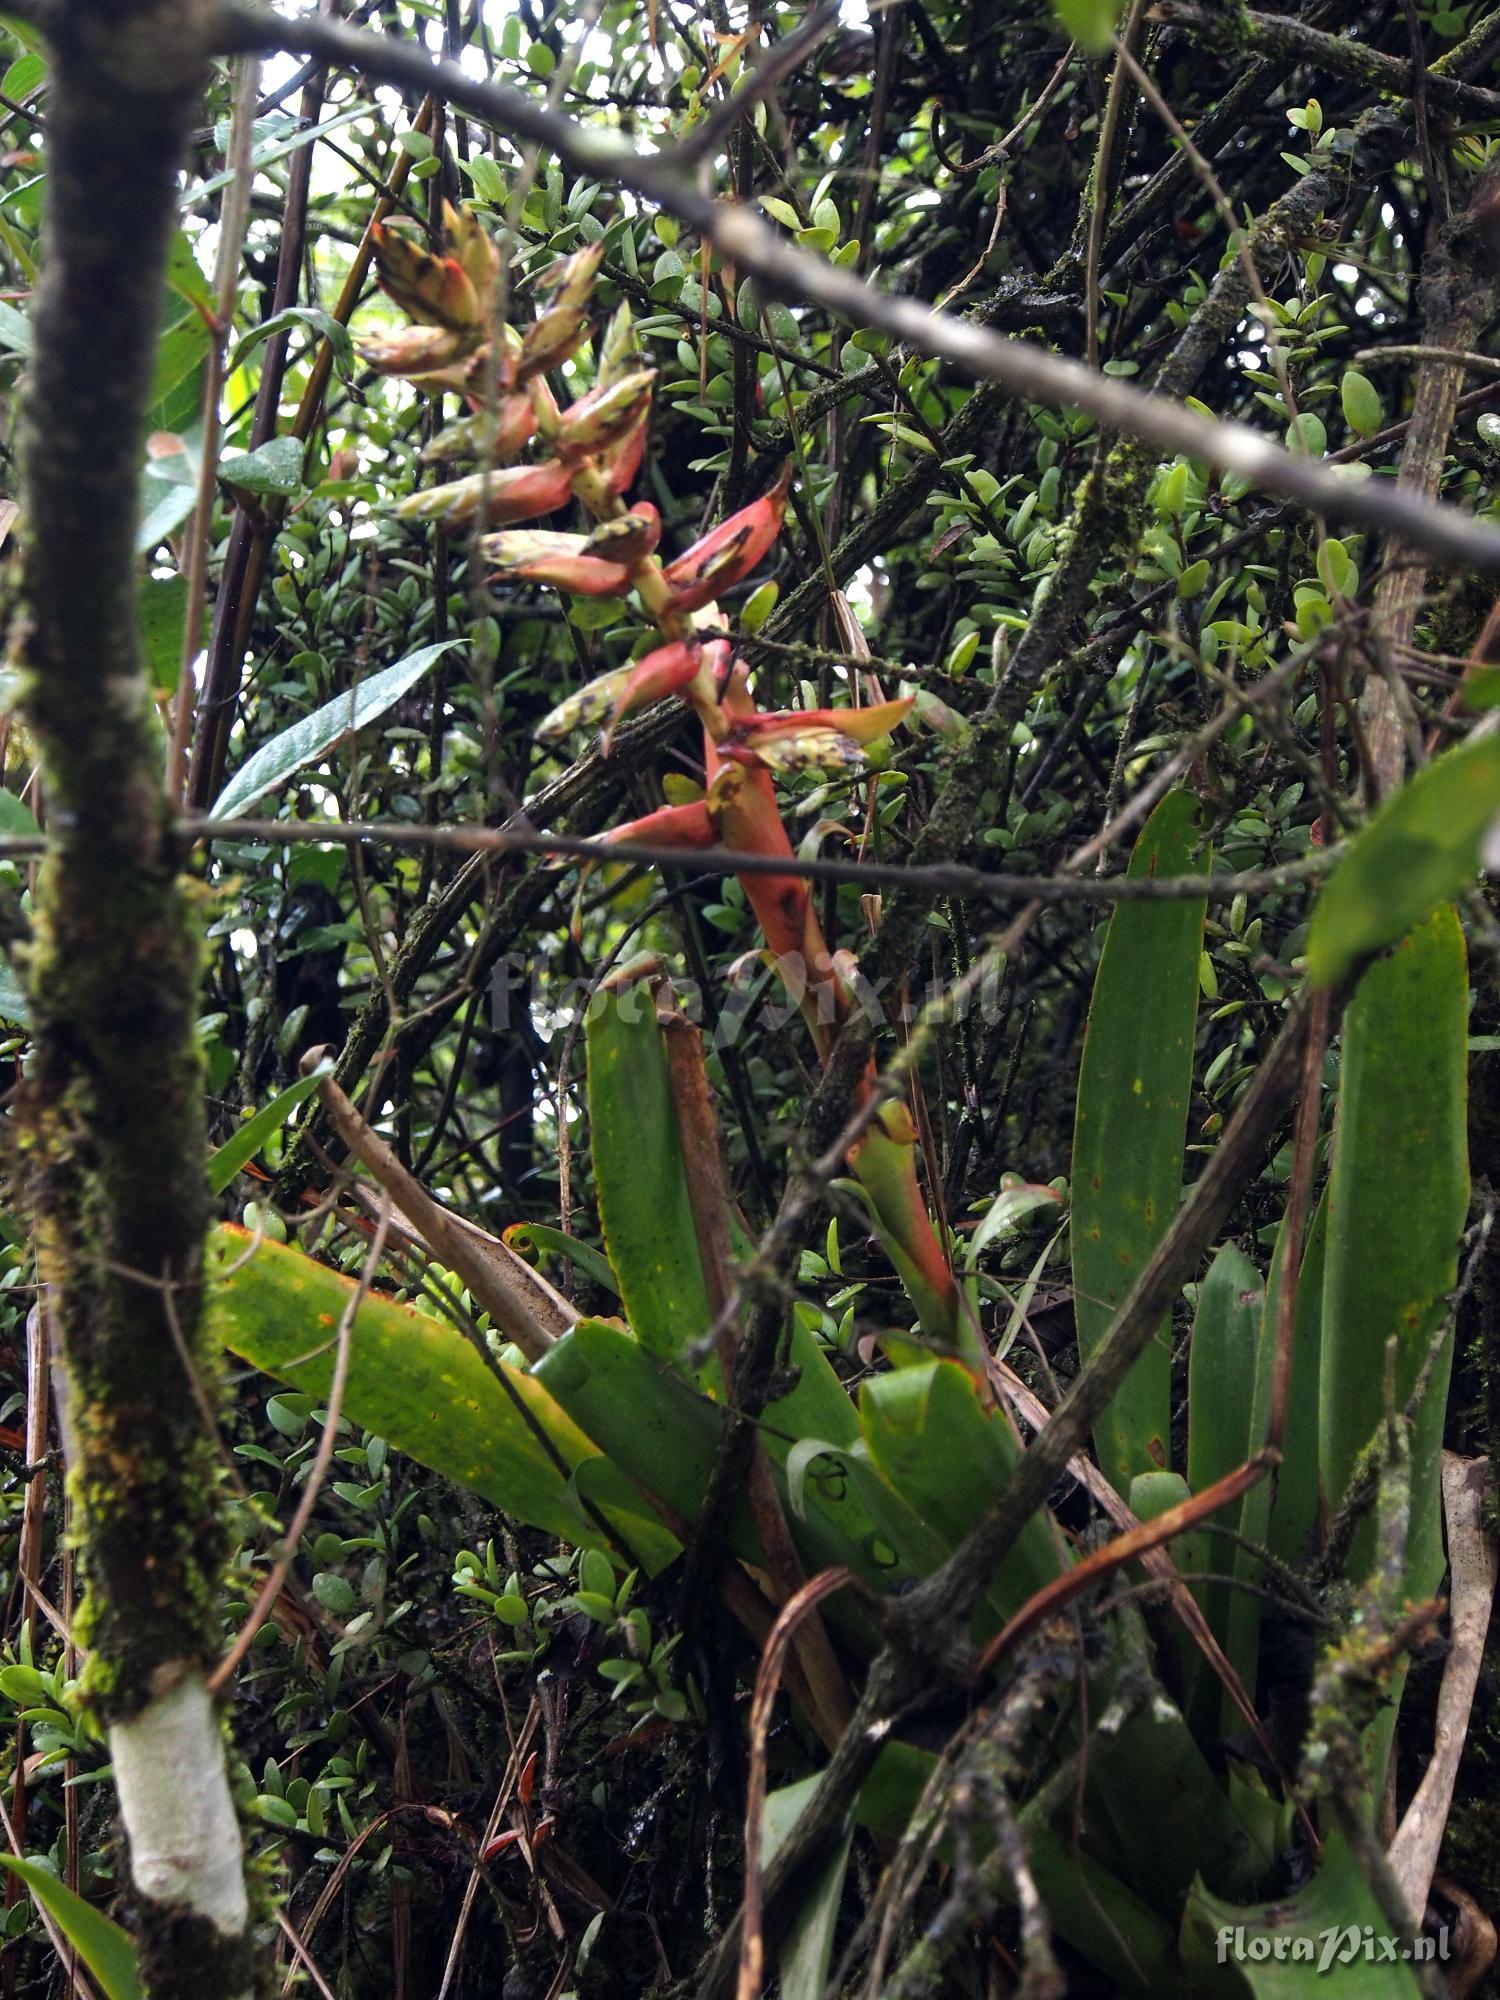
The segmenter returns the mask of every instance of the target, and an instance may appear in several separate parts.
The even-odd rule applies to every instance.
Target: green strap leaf
[[[200,428],[194,424],[176,432],[185,450],[164,458],[147,460],[142,469],[139,488],[140,506],[135,545],[137,555],[147,554],[173,534],[195,509],[202,440]]]
[[[848,1824],[822,1864],[791,1923],[778,1952],[781,2000],[822,2000],[827,1981],[853,1830]],[[767,1795],[762,1818],[761,1866],[768,1868],[822,1780],[818,1773]]]
[[[253,173],[274,164],[306,146],[314,144],[362,118],[372,115],[373,107],[365,102],[341,111],[316,125],[307,126],[288,114],[257,120],[254,130],[256,140],[250,163]],[[197,184],[183,203],[186,210],[195,208],[232,182],[235,175],[227,169]],[[222,149],[228,142],[228,126],[218,129],[216,141]]]
[[[230,373],[239,367],[256,346],[277,334],[303,328],[316,332],[331,344],[340,367],[346,370],[352,366],[354,354],[352,337],[347,327],[320,308],[305,306],[290,306],[271,316],[245,335],[236,348],[229,364]]]
[[[306,446],[296,436],[284,435],[271,439],[253,450],[226,456],[217,467],[218,476],[226,483],[242,491],[257,495],[272,494],[288,498],[302,487]]]
[[[138,599],[141,632],[147,670],[153,691],[162,693],[175,692],[180,672],[188,599],[187,578],[180,573],[169,577],[146,578],[140,586]]]
[[[620,1470],[688,1519],[697,1517],[723,1432],[724,1411],[660,1359],[648,1353],[617,1324],[584,1320],[556,1343],[536,1366],[535,1378]],[[790,1509],[783,1468],[791,1432],[776,1402],[763,1412],[762,1431],[792,1535],[809,1572],[842,1562],[880,1589],[931,1568],[942,1554],[897,1497],[882,1506],[883,1482],[855,1450],[841,1456],[837,1469],[818,1466],[805,1471],[802,1512]],[[739,1495],[726,1525],[726,1546],[742,1560],[764,1561],[747,1502]],[[834,1623],[868,1637],[868,1625],[846,1597],[834,1600],[828,1612]]]
[[[1177,1209],[1182,1187],[1205,905],[1202,900],[1122,903],[1111,918],[1094,985],[1078,1087],[1072,1171],[1072,1259],[1078,1341],[1085,1359],[1097,1348]],[[1094,1433],[1100,1466],[1123,1495],[1136,1474],[1169,1466],[1171,1421],[1170,1326],[1165,1324],[1132,1370]],[[1207,869],[1208,857],[1201,853],[1204,811],[1194,796],[1180,790],[1163,797],[1141,832],[1127,872],[1131,878],[1166,877]]]
[[[27,316],[8,303],[0,302],[0,349],[16,353],[28,358],[34,353],[34,340],[31,325]]]
[[[1223,1244],[1199,1290],[1190,1350],[1189,1385],[1188,1484],[1196,1494],[1240,1465],[1247,1452],[1264,1287],[1260,1273],[1236,1244]]]
[[[710,1330],[712,1317],[686,1181],[675,1105],[651,986],[642,978],[603,987],[591,1002],[585,1024],[589,1117],[597,1199],[606,1248],[630,1326],[644,1348],[674,1364]]]
[[[1122,9],[1123,0],[1052,0],[1053,11],[1062,30],[1085,51],[1096,54],[1107,49],[1114,35]]]
[[[0,788],[0,833],[9,836],[34,837],[39,835],[41,830],[34,816],[23,800],[10,791]]]
[[[561,1256],[571,1263],[593,1282],[614,1296],[619,1297],[619,1287],[607,1259],[595,1248],[559,1228],[539,1223],[523,1222],[509,1226],[503,1233],[504,1242],[519,1253],[528,1248]]]
[[[1265,1291],[1259,1271],[1234,1243],[1222,1245],[1199,1289],[1189,1356],[1188,1486],[1195,1495],[1241,1465],[1250,1447]],[[1243,1681],[1253,1689],[1255,1664],[1255,1626],[1236,1617],[1241,1599],[1258,1611],[1258,1601],[1221,1580],[1203,1584],[1196,1593],[1207,1620]],[[1203,1712],[1211,1705],[1216,1717],[1227,1696],[1198,1649],[1189,1642],[1186,1653],[1188,1698],[1185,1704],[1196,1722],[1207,1720]],[[1177,1548],[1177,1557],[1221,1577],[1234,1568],[1233,1544],[1207,1533],[1188,1538],[1190,1549]],[[1215,1525],[1239,1530],[1244,1502],[1215,1516]]]
[[[339,695],[288,727],[254,753],[228,783],[211,808],[211,817],[232,819],[308,763],[328,752],[342,737],[374,721],[410,690],[445,652],[466,641],[455,638],[426,645],[370,677],[349,693]]]
[[[0,1853],[0,1865],[22,1880],[38,1904],[47,1911],[109,2000],[144,2000],[144,1991],[139,1981],[136,1950],[132,1939],[117,1923],[82,1899],[39,1862]]]
[[[1457,1279],[1458,1249],[1469,1202],[1466,1116],[1468,975],[1462,930],[1450,904],[1418,924],[1393,952],[1366,972],[1345,1017],[1334,1159],[1329,1186],[1319,1374],[1319,1473],[1330,1508],[1338,1507],[1361,1454],[1384,1420],[1385,1349],[1396,1339],[1395,1404],[1405,1408],[1436,1337],[1440,1344],[1412,1430],[1406,1588],[1415,1600],[1433,1594],[1444,1570],[1439,1463],[1453,1340],[1448,1299]],[[1378,1796],[1401,1697],[1399,1679],[1370,1736],[1370,1769]],[[1348,1572],[1352,1580],[1367,1574],[1374,1557],[1374,1519],[1368,1514],[1356,1536]]]
[[[1087,1957],[1122,1992],[1157,1997],[1173,1993],[1177,1984],[1174,1937],[1160,1917],[1080,1844],[1075,1826],[1054,1827],[1045,1795],[1030,1802],[1017,1817],[1038,1892],[1060,1934]],[[853,1816],[858,1824],[897,1842],[906,1832],[938,1760],[931,1752],[899,1739],[886,1744],[856,1799]],[[972,1831],[981,1852],[990,1836],[981,1819]],[[941,1845],[945,1859],[954,1859],[951,1839]],[[1002,1879],[1004,1893],[1010,1893],[1013,1878],[1007,1870]]]
[[[332,1072],[332,1062],[325,1062],[278,1094],[248,1120],[210,1156],[207,1166],[207,1177],[210,1193],[217,1195],[227,1187],[242,1167],[258,1154],[269,1139],[287,1122],[293,1111],[315,1091],[322,1078]]]
[[[1220,1641],[1253,1698],[1264,1602],[1265,1565],[1254,1549],[1265,1548],[1297,1568],[1311,1555],[1321,1511],[1318,1477],[1318,1389],[1321,1306],[1327,1210],[1326,1195],[1317,1206],[1306,1240],[1299,1277],[1290,1387],[1282,1443],[1282,1460],[1273,1479],[1262,1479],[1242,1499],[1237,1513],[1219,1517],[1254,1547],[1229,1545],[1211,1534],[1202,1536],[1205,1568],[1238,1579],[1232,1586],[1207,1586],[1200,1600]],[[1285,1251],[1285,1226],[1283,1222],[1260,1305],[1243,1449],[1254,1450],[1268,1434],[1273,1383],[1279,1289]],[[1201,1736],[1230,1736],[1242,1726],[1239,1712],[1196,1650],[1188,1675],[1191,1714]],[[1196,1332],[1190,1376],[1190,1428],[1197,1399],[1205,1392],[1212,1401],[1217,1387],[1199,1371]],[[1247,1394],[1242,1376],[1236,1383],[1235,1394]]]
[[[12,965],[4,956],[0,954],[0,1020],[25,1026],[29,1025],[29,1008],[24,991]]]
[[[1330,1508],[1342,1498],[1359,1455],[1383,1420],[1384,1351],[1392,1335],[1398,1342],[1395,1392],[1398,1409],[1410,1396],[1434,1335],[1447,1316],[1469,1196],[1466,1120],[1467,965],[1462,933],[1455,911],[1447,905],[1416,926],[1391,955],[1368,970],[1345,1016],[1338,1119],[1329,1192],[1320,1371],[1319,1469]],[[1434,1370],[1412,1442],[1413,1519],[1407,1569],[1413,1595],[1427,1595],[1441,1576],[1438,1461],[1450,1358],[1445,1353]]]
[[[610,1540],[579,1504],[578,1485],[616,1531],[631,1560],[654,1574],[675,1557],[679,1545],[533,1373],[484,1359],[454,1326],[380,1295],[369,1293],[355,1315],[344,1411],[352,1420],[426,1466],[481,1495],[510,1517],[563,1537],[576,1546],[610,1548]],[[354,1283],[287,1245],[254,1240],[243,1229],[223,1224],[209,1237],[207,1298],[211,1329],[226,1348],[299,1390],[326,1396],[333,1375],[335,1335]]]
[[[1383,1962],[1378,1946],[1367,1956],[1366,1938],[1389,1937],[1389,1921],[1342,1835],[1331,1835],[1325,1844],[1316,1875],[1295,1893],[1261,1905],[1243,1908],[1215,1897],[1198,1880],[1191,1889],[1183,1916],[1182,1949],[1193,1992],[1268,2000],[1305,2000],[1310,1993],[1336,2000],[1415,2000],[1421,1990],[1410,1964]]]
[[[955,1549],[1007,1483],[1021,1456],[1020,1445],[1005,1415],[981,1406],[972,1376],[961,1364],[947,1360],[923,1362],[866,1380],[860,1391],[860,1420],[870,1456],[889,1485],[934,1534],[945,1555]],[[1067,1565],[1061,1541],[1047,1516],[1034,1516],[1001,1566],[988,1593],[984,1630],[994,1629]]]
[[[1322,1505],[1318,1482],[1318,1413],[1323,1293],[1328,1214],[1326,1189],[1308,1231],[1299,1276],[1290,1384],[1281,1458],[1266,1527],[1265,1544],[1282,1562],[1300,1568],[1313,1552]],[[1263,1340],[1274,1354],[1275,1326],[1285,1226],[1278,1239],[1266,1292]],[[1259,1372],[1251,1437],[1257,1443],[1264,1436],[1269,1416],[1271,1369],[1269,1361]]]
[[[1484,837],[1500,818],[1500,730],[1475,736],[1426,767],[1383,804],[1357,836],[1323,888],[1312,915],[1307,942],[1307,970],[1316,984],[1333,985],[1360,959],[1400,939],[1433,906],[1456,895],[1478,874]]]

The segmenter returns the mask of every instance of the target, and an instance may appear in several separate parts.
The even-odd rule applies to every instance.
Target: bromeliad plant
[[[655,963],[618,973],[598,994],[586,1020],[590,1139],[607,1266],[579,1264],[618,1295],[618,1314],[552,1325],[464,1261],[470,1304],[494,1329],[478,1341],[410,1306],[372,1295],[355,1310],[344,1409],[362,1426],[486,1498],[506,1515],[594,1553],[620,1579],[663,1576],[681,1558],[708,1489],[725,1419],[722,1390],[701,1352],[713,1316],[711,1270],[667,1048],[664,997]],[[1380,1438],[1385,1423],[1379,1349],[1396,1335],[1395,1396],[1406,1398],[1432,1353],[1438,1369],[1416,1419],[1405,1577],[1382,1576],[1366,1608],[1373,1636],[1329,1655],[1348,1717],[1316,1715],[1304,1768],[1304,1804],[1313,1801],[1322,1755],[1364,1721],[1373,1801],[1393,1725],[1400,1658],[1381,1654],[1377,1614],[1431,1594],[1441,1562],[1435,1518],[1447,1293],[1463,1208],[1462,1090],[1465,978],[1457,920],[1440,908],[1367,974],[1346,1026],[1331,1187],[1304,1261],[1285,1476],[1274,1493],[1257,1486],[1226,1523],[1303,1575],[1307,1609],[1335,1620],[1375,1559],[1369,1546],[1328,1576],[1317,1566],[1320,1522],[1351,1483],[1349,1442]],[[1015,1810],[1033,1878],[1059,1933],[1121,1992],[1258,1991],[1254,1963],[1228,1977],[1214,1947],[1224,1929],[1269,1942],[1288,1931],[1389,1923],[1342,1835],[1325,1824],[1321,1859],[1243,1728],[1243,1709],[1195,1647],[1148,1631],[1128,1605],[1094,1622],[1081,1654],[1063,1625],[1026,1670],[1045,1693],[1046,1737],[1014,1771]],[[961,1362],[935,1358],[868,1376],[852,1400],[829,1349],[794,1315],[786,1390],[762,1414],[772,1484],[805,1571],[847,1567],[879,1602],[940,1566],[1004,1489],[1019,1457],[1014,1431]],[[1184,1098],[1164,1086],[1180,1047],[1140,1069],[1120,1018],[1171,1016],[1196,983],[1200,910],[1140,903],[1116,913],[1099,970],[1079,1112],[1073,1237],[1075,1288],[1094,1284],[1099,1244],[1116,1264],[1143,1262],[1163,1220],[1139,1194],[1158,1148],[1181,1180]],[[1197,1289],[1185,1473],[1171,1469],[1171,1427],[1114,1410],[1101,1435],[1168,1461],[1132,1477],[1129,1497],[1138,1516],[1210,1490],[1264,1434],[1277,1289],[1230,1243]],[[327,1396],[337,1364],[331,1336],[351,1307],[351,1282],[295,1249],[224,1228],[214,1250],[213,1321],[228,1348],[309,1394]],[[1225,1556],[1205,1538],[1178,1549],[1184,1575],[1199,1575],[1207,1630],[1237,1672],[1227,1682],[1259,1707],[1262,1601],[1263,1561],[1249,1548]],[[1075,1566],[1080,1553],[1052,1519],[1039,1514],[990,1583],[974,1619],[974,1638],[989,1645]],[[857,1818],[899,1841],[949,1762],[893,1740],[858,1799]],[[1175,795],[1143,830],[1133,868],[1177,868],[1192,845],[1195,802]],[[845,1670],[857,1680],[877,1641],[867,1613],[835,1600],[830,1631]],[[742,1499],[727,1521],[727,1553],[758,1578],[770,1567],[757,1510]],[[672,1685],[653,1651],[651,1704],[664,1719],[682,1720],[693,1689]],[[838,1878],[814,1897],[808,1921],[827,1942],[838,1912]],[[1359,1989],[1379,1998],[1416,1991],[1401,1967]],[[1372,1255],[1383,1231],[1411,1238],[1409,1258]],[[1090,1166],[1095,1120],[1114,1133],[1097,1175]],[[1287,1895],[1287,1855],[1313,1880]]]
[[[938,1830],[952,1782],[1005,1786],[1032,1877],[1056,1929],[1115,1989],[1134,1994],[1282,1993],[1278,1937],[1392,1922],[1362,1863],[1389,1756],[1404,1656],[1391,1631],[1420,1629],[1442,1569],[1437,1473],[1451,1336],[1447,1313],[1467,1201],[1464,1119],[1466,969],[1452,895],[1472,873],[1500,780],[1494,735],[1443,757],[1375,818],[1324,891],[1309,935],[1309,977],[1332,989],[1368,962],[1343,1026],[1331,1172],[1305,1247],[1281,1241],[1267,1281],[1239,1244],[1224,1243],[1195,1292],[1185,1440],[1174,1430],[1172,1328],[1165,1324],[1100,1421],[1089,1483],[1117,1524],[1164,1513],[1197,1529],[1175,1548],[1197,1606],[1150,1630],[1130,1601],[1046,1628],[1029,1655],[1005,1647],[1077,1578],[1108,1575],[1047,1511],[1035,1515],[977,1604],[972,1634],[994,1674],[980,1728],[959,1731],[943,1754],[891,1739],[855,1814],[914,1853],[960,1853]],[[359,1423],[523,1521],[591,1553],[585,1610],[614,1632],[634,1575],[662,1576],[690,1543],[725,1427],[725,1371],[706,1353],[735,1217],[705,1210],[702,1129],[675,1079],[669,1038],[691,1037],[653,961],[608,979],[586,1016],[590,1144],[605,1251],[579,1260],[615,1296],[599,1318],[492,1273],[509,1252],[451,1233],[480,1337],[350,1283],[294,1248],[221,1232],[211,1288],[216,1327],[230,1349],[314,1395],[328,1395],[338,1364],[331,1334],[353,1312],[344,1409]],[[583,341],[592,257],[564,267],[547,308],[525,333],[485,331],[488,262],[468,221],[452,217],[453,257],[436,261],[389,234],[380,246],[387,287],[425,323],[381,346],[382,364],[479,400],[463,441],[483,454],[539,443],[534,463],[488,468],[405,506],[488,528],[580,500],[598,523],[587,535],[508,530],[480,542],[500,573],[583,592],[635,590],[662,642],[564,704],[550,724],[558,734],[676,695],[703,727],[705,792],[616,834],[789,856],[773,777],[803,760],[846,764],[902,707],[762,715],[711,600],[763,559],[780,525],[786,480],[671,563],[658,558],[656,513],[623,497],[641,457],[651,379],[633,363],[623,314],[605,336],[595,388],[562,411],[542,376]],[[773,1507],[744,1496],[727,1520],[725,1599],[759,1637],[786,1576],[767,1523],[782,1520],[804,1573],[847,1568],[867,1595],[829,1600],[836,1671],[857,1682],[874,1652],[881,1602],[941,1566],[1008,1484],[1021,1454],[1006,1402],[1020,1385],[988,1357],[918,1193],[912,1132],[900,1110],[875,1122],[850,1162],[936,1356],[901,1348],[851,1396],[830,1349],[794,1314],[783,1387],[759,1425]],[[1094,987],[1076,1115],[1070,1239],[1080,1352],[1096,1351],[1175,1213],[1184,1180],[1205,905],[1189,898],[1121,904],[1110,922]],[[825,1055],[851,988],[796,876],[746,875],[745,893]],[[1266,1731],[1266,1578],[1296,1573],[1273,1613],[1349,1627],[1320,1670],[1296,1788]],[[1281,1273],[1302,1249],[1281,1466],[1223,1515],[1239,1544],[1201,1533],[1204,1509],[1266,1439],[1275,1386]],[[1174,792],[1143,827],[1130,871],[1162,878],[1207,870],[1203,808]],[[693,1726],[669,1653],[654,1646],[638,1675],[608,1663],[666,1722]],[[811,1893],[798,1947],[827,1969],[843,1879],[837,1867]],[[1409,1965],[1365,1966],[1349,1991],[1381,2000],[1417,1991]],[[838,1733],[822,1687],[809,1675],[792,1693],[826,1741]],[[1012,1870],[991,1868],[972,1824],[961,1854],[1004,1894]],[[1237,1966],[1215,1949],[1225,1930],[1253,1943]],[[487,372],[501,398],[492,416],[475,385]]]

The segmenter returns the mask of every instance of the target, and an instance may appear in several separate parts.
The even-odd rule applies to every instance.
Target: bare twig
[[[1409,101],[1412,81],[1411,61],[1373,49],[1363,40],[1329,32],[1285,14],[1270,14],[1251,9],[1183,4],[1183,0],[1157,0],[1156,17],[1198,32],[1211,46],[1217,41],[1238,57],[1248,49],[1316,67],[1329,76],[1342,78],[1370,90],[1389,92]],[[1426,96],[1432,107],[1450,115],[1468,115],[1490,120],[1500,114],[1500,92],[1457,80],[1434,65],[1427,73]]]
[[[1117,1536],[1034,1593],[985,1647],[975,1669],[981,1675],[991,1670],[1000,1657],[1042,1626],[1105,1575],[1191,1530],[1219,1510],[1236,1503],[1271,1470],[1273,1458],[1261,1451],[1201,1492]]]
[[[1220,1681],[1288,1797],[1296,1799],[1294,1786],[1241,1678],[1218,1641],[1196,1597],[1167,1550],[1159,1547],[1142,1550],[1139,1560],[1149,1576],[1168,1590],[1172,1611]],[[1118,1529],[1127,1533],[1141,1526],[1140,1521],[1090,1459],[1080,1454],[1071,1461],[1067,1471]],[[1050,1419],[1050,1411],[1005,1362],[991,1362],[1004,1393],[1029,1428],[1040,1432]],[[1296,1807],[1312,1848],[1318,1847],[1316,1831],[1299,1799]]]
[[[574,1310],[535,1269],[503,1243],[449,1212],[409,1173],[383,1139],[373,1131],[331,1076],[319,1082],[318,1095],[341,1139],[372,1173],[389,1201],[395,1201],[409,1226],[423,1238],[434,1255],[460,1278],[500,1330],[534,1361],[578,1318]],[[316,1064],[326,1052],[315,1049],[304,1062]],[[382,1240],[388,1223],[381,1221]]]
[[[336,1355],[321,1439],[285,1540],[282,1551],[265,1580],[250,1613],[232,1645],[208,1679],[209,1693],[216,1694],[226,1687],[279,1597],[320,1494],[336,1447],[351,1350],[354,1318],[367,1293],[383,1253],[390,1216],[390,1202],[387,1196],[357,1283],[347,1301],[335,1335]]]
[[[1091,371],[1099,367],[1099,286],[1106,217],[1113,202],[1115,145],[1123,111],[1126,81],[1131,69],[1131,52],[1148,0],[1133,0],[1119,35],[1115,65],[1109,83],[1092,172],[1085,264],[1086,357]]]
[[[180,805],[185,793],[195,691],[194,669],[201,645],[220,438],[220,406],[252,183],[251,150],[260,62],[248,55],[242,59],[225,159],[231,178],[221,213],[214,279],[214,323],[204,369],[199,477],[193,515],[189,524],[186,604],[178,683],[171,713],[166,789],[170,800]]]
[[[1415,499],[1432,499],[1439,490],[1462,382],[1462,366],[1446,357],[1467,351],[1496,309],[1500,293],[1495,264],[1494,237],[1500,198],[1500,168],[1491,166],[1476,182],[1465,210],[1434,230],[1422,261],[1423,357],[1417,364],[1410,422],[1401,457],[1399,484]],[[1377,652],[1410,642],[1425,588],[1424,564],[1415,559],[1421,544],[1403,545],[1403,537],[1393,536],[1385,550],[1371,618],[1372,642]],[[1378,672],[1366,672],[1358,716],[1370,749],[1371,776],[1378,796],[1393,790],[1401,781],[1407,760],[1407,732],[1392,685]]]
[[[783,1607],[764,1650],[757,1678],[751,1713],[751,1742],[745,1837],[745,1886],[736,2000],[760,2000],[764,1974],[764,1941],[760,1918],[762,1818],[767,1782],[767,1743],[771,1714],[789,1649],[800,1622],[830,1596],[854,1582],[852,1571],[837,1567],[822,1572],[810,1580]]]
[[[955,172],[966,175],[978,172],[985,166],[1006,158],[1022,138],[1029,126],[1043,115],[1063,83],[1076,58],[1076,50],[1070,45],[1064,52],[1043,89],[1008,133],[988,147],[971,161],[959,163]]]
[[[1482,1664],[1497,1575],[1496,1552],[1483,1518],[1488,1462],[1443,1453],[1442,1476],[1451,1575],[1450,1644],[1438,1698],[1433,1757],[1390,1847],[1389,1858],[1415,1922],[1422,1922],[1453,1797]]]
[[[1471,372],[1491,377],[1500,377],[1500,359],[1466,349],[1418,344],[1394,344],[1389,346],[1359,350],[1354,358],[1361,364],[1381,364],[1401,360],[1425,361],[1430,359],[1460,366]]]
[[[1082,902],[1106,904],[1204,898],[1226,904],[1240,894],[1264,894],[1317,881],[1333,866],[1339,851],[1331,848],[1278,867],[1214,875],[1154,878],[1051,876],[993,873],[955,862],[922,867],[811,856],[773,856],[725,848],[690,850],[649,843],[547,833],[517,827],[427,826],[381,821],[206,820],[184,820],[183,830],[201,838],[287,845],[303,843],[357,846],[367,843],[402,848],[434,847],[474,855],[530,854],[573,858],[599,864],[650,866],[691,876],[766,873],[875,888],[906,888],[994,902],[1034,901],[1039,904]],[[0,859],[18,852],[43,852],[46,844],[30,835],[0,840]]]

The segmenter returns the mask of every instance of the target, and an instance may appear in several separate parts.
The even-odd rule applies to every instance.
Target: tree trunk
[[[88,1599],[81,1636],[93,1652],[86,1683],[107,1727],[129,1847],[143,1985],[153,2000],[249,1994],[253,1981],[241,1841],[204,1669],[218,1642],[217,1457],[202,1413],[213,1368],[198,1345],[200,1255],[206,1219],[205,1134],[194,1023],[199,951],[162,785],[163,751],[140,666],[134,541],[143,440],[181,160],[201,95],[208,10],[201,0],[64,0],[49,20],[54,56],[45,267],[34,314],[36,356],[27,406],[26,713],[43,753],[51,844],[41,877],[29,974],[36,1034],[25,1105],[39,1273],[67,1384],[66,1452],[80,1511]]]

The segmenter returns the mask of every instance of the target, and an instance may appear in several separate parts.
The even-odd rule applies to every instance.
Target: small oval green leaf
[[[1379,431],[1386,420],[1381,395],[1368,377],[1358,370],[1350,369],[1343,374],[1340,386],[1341,407],[1348,426],[1360,437],[1368,437]]]

